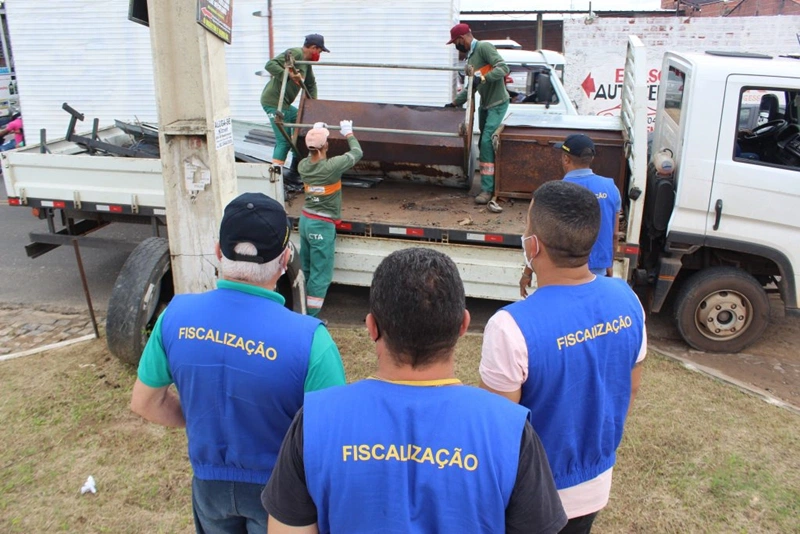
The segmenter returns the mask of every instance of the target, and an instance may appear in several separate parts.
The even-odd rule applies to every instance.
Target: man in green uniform
[[[278,128],[275,123],[281,88],[287,55],[291,55],[295,61],[318,61],[322,52],[331,52],[325,47],[323,35],[311,34],[306,36],[303,47],[291,48],[273,58],[264,66],[272,77],[262,92],[260,102],[271,122],[275,138],[275,146],[273,152],[273,172],[280,173],[290,149],[290,145]],[[317,86],[311,65],[296,65],[290,72],[285,91],[282,109],[285,123],[296,123],[298,109],[292,105],[304,84],[308,91],[311,98],[317,98]],[[284,129],[288,135],[292,134],[291,128]],[[299,156],[294,153],[294,162],[298,161]]]
[[[324,123],[317,123],[306,135],[305,141],[311,155],[299,163],[298,169],[304,184],[305,200],[299,223],[301,242],[300,254],[302,267],[306,280],[307,310],[309,315],[317,316],[322,308],[327,291],[332,279],[334,266],[334,252],[336,233],[336,225],[341,219],[341,177],[344,172],[354,166],[361,158],[363,154],[359,143],[353,134],[352,121],[344,120],[340,122],[340,133],[347,139],[350,150],[343,155],[327,158],[329,132]]]
[[[507,111],[510,99],[505,83],[505,76],[509,74],[509,68],[491,43],[478,41],[474,38],[468,25],[463,23],[454,26],[450,31],[451,38],[447,44],[454,44],[457,50],[467,54],[467,64],[473,68],[474,75],[473,86],[480,96],[479,127],[481,133],[479,145],[479,163],[481,175],[481,192],[475,198],[476,204],[490,204],[491,211],[500,211],[500,207],[493,201],[494,193],[494,165],[495,157],[492,136],[500,125]],[[459,107],[465,103],[468,97],[466,84],[464,89],[458,94],[453,102],[449,103],[444,107]]]

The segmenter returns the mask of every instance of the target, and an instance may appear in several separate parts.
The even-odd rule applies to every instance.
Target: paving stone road
[[[15,353],[83,336],[89,334],[93,334],[93,329],[88,312],[50,311],[21,306],[3,305],[0,308],[0,355]],[[104,323],[105,317],[99,314],[97,318],[100,327]]]

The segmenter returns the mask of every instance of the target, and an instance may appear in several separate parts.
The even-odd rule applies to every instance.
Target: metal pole
[[[272,0],[268,0],[268,38],[269,54],[270,60],[274,55],[274,49],[273,26],[272,4]]]
[[[296,63],[293,56],[287,53],[286,58],[286,62],[289,68],[294,71],[298,71],[295,67]],[[302,79],[299,84],[305,95],[313,100],[314,98],[310,93],[307,88],[307,87]]]
[[[368,68],[386,68],[399,69],[422,70],[447,71],[453,71],[457,72],[462,70],[462,67],[456,66],[442,66],[420,65],[381,64],[370,64],[343,62],[316,62],[301,60],[295,62],[295,64],[300,65],[304,64],[313,65],[314,67],[323,66],[361,67]]]
[[[214,288],[216,279],[216,265],[215,242],[224,208],[237,194],[237,184],[233,143],[223,139],[219,147],[217,137],[224,126],[217,127],[217,120],[224,124],[231,116],[225,55],[225,43],[196,22],[197,0],[147,0],[156,101],[158,107],[160,156],[164,185],[164,198],[175,294],[202,292]]]
[[[428,131],[395,129],[368,127],[353,127],[354,131],[401,134],[412,135],[431,136],[444,137],[463,137],[458,133]],[[284,123],[283,125],[287,127],[298,128],[313,128],[313,124],[301,123]],[[340,130],[340,126],[327,126],[327,129],[332,130]]]
[[[99,338],[99,331],[97,322],[92,303],[89,289],[84,269],[80,252],[78,240],[76,239],[72,239],[73,246],[84,292],[92,324],[95,336],[95,338]]]
[[[538,13],[537,18],[537,32],[536,43],[537,50],[543,50],[543,17],[542,13]],[[590,4],[590,14],[591,12],[591,2]]]
[[[283,75],[281,88],[277,110],[278,114],[282,114],[282,108],[285,96],[286,86],[288,78],[289,71],[287,67],[284,67],[284,71]]]

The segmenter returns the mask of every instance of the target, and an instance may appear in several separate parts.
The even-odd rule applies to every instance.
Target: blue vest
[[[597,239],[591,251],[588,262],[590,269],[601,269],[613,266],[614,252],[612,246],[612,239],[617,213],[621,208],[621,201],[620,194],[613,180],[595,174],[589,169],[584,170],[580,169],[569,173],[564,177],[564,181],[571,182],[591,190],[597,198],[600,206],[601,221]]]
[[[351,385],[308,393],[304,410],[304,465],[309,492],[317,508],[320,532],[440,533],[505,532],[505,513],[517,475],[522,434],[529,411],[496,395],[469,386],[449,385],[439,387],[406,385],[367,379]]]
[[[614,465],[616,450],[621,440],[630,399],[631,375],[643,341],[643,310],[636,296],[622,280],[598,276],[593,282],[575,286],[547,286],[538,289],[529,297],[504,308],[515,320],[525,339],[529,356],[528,377],[522,388],[521,404],[531,410],[532,423],[544,446],[558,490],[571,487],[594,478]]]
[[[275,464],[280,446],[294,416],[303,404],[304,388],[313,336],[320,321],[290,311],[280,304],[267,298],[231,289],[217,289],[206,293],[178,295],[169,304],[162,322],[162,342],[168,358],[170,371],[180,395],[181,405],[186,421],[190,460],[196,477],[203,480],[222,480],[265,484]]]

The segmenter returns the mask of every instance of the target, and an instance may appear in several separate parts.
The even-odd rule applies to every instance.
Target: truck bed
[[[519,245],[519,236],[524,232],[528,203],[523,200],[510,200],[502,204],[504,212],[497,214],[489,212],[485,206],[476,205],[471,195],[465,190],[416,183],[383,181],[371,188],[343,187],[342,221],[344,225],[370,225],[370,234],[384,230],[384,225],[396,230],[390,234],[397,235],[399,228],[412,228],[434,231],[416,236],[426,238],[446,241],[454,235],[457,241],[462,233],[497,235],[495,239],[488,242],[505,245]],[[291,217],[299,217],[304,201],[303,195],[299,194],[290,198],[287,194],[286,209]]]

